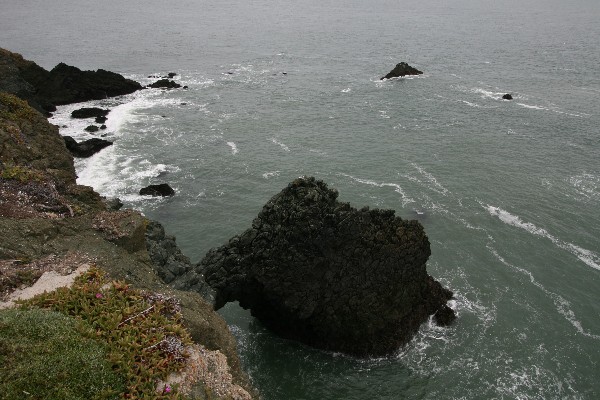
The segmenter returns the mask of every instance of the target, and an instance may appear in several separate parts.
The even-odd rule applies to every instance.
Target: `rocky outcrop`
[[[146,246],[150,257],[156,267],[157,275],[167,283],[171,283],[176,277],[184,274],[192,270],[193,266],[188,257],[185,256],[177,246],[175,237],[166,234],[163,226],[157,221],[150,221],[146,228]],[[196,291],[200,293],[205,300],[212,304],[214,301],[214,292],[210,286],[203,280],[198,281],[198,286]]]
[[[175,192],[167,183],[161,183],[163,184],[150,185],[139,190],[140,195],[163,196],[163,197],[168,196],[174,196]]]
[[[95,138],[90,139],[80,142],[76,142],[76,140],[69,136],[64,136],[63,138],[67,149],[69,150],[74,157],[83,158],[90,157],[101,150],[113,144],[114,143],[103,139]]]
[[[153,88],[161,88],[166,89],[179,88],[182,86],[174,81],[167,79],[161,79],[149,85],[146,87]]]
[[[26,60],[19,54],[0,49],[0,90],[13,94],[27,101],[32,107],[45,114],[55,110],[55,106],[128,94],[143,88],[140,84],[115,73],[101,69],[94,71],[83,71],[75,67],[60,63],[49,72],[33,62]]]
[[[75,183],[76,176],[72,158],[66,150],[64,141],[59,135],[57,127],[51,124],[38,112],[33,109],[24,101],[10,94],[0,93],[0,167],[29,168],[51,175],[58,181],[70,184]]]
[[[320,348],[359,356],[384,355],[395,351],[410,340],[421,324],[438,311],[444,315],[447,324],[455,315],[445,304],[453,295],[427,274],[426,263],[430,253],[429,241],[419,221],[407,221],[394,216],[394,210],[359,210],[337,200],[338,193],[313,178],[300,178],[291,183],[264,206],[250,228],[221,247],[210,250],[196,268],[177,280],[177,287],[192,288],[201,279],[193,274],[204,274],[206,281],[216,290],[215,307],[220,309],[226,302],[237,301],[277,334]]]
[[[380,80],[406,76],[409,75],[418,75],[423,74],[423,72],[411,66],[404,62],[401,62],[396,65],[393,70],[383,77]]]

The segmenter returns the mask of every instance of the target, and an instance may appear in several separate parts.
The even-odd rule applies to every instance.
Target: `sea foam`
[[[520,217],[512,214],[498,207],[487,205],[487,210],[491,215],[496,217],[506,224],[517,227],[537,236],[543,237],[548,239],[559,248],[569,251],[585,264],[595,269],[600,270],[600,256],[590,251],[570,243],[557,238],[544,229],[538,227],[532,223],[522,221]]]

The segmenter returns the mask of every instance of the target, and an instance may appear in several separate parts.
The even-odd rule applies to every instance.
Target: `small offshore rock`
[[[92,118],[104,117],[111,111],[107,109],[103,109],[95,107],[85,107],[80,109],[75,110],[71,113],[71,117],[79,119]]]
[[[105,116],[98,116],[95,118],[95,122],[98,123],[102,124],[107,121],[107,117]]]
[[[513,98],[511,94],[504,94],[502,98],[502,99],[507,100],[512,100]]]
[[[165,197],[166,196],[174,196],[175,192],[168,184],[164,183],[156,185],[150,185],[139,190],[139,194],[142,195],[161,196]]]
[[[177,73],[171,72],[167,74],[168,78],[172,78],[178,75]]]
[[[423,74],[423,72],[411,66],[404,62],[396,64],[395,68],[386,75],[379,80],[381,80],[410,75],[418,75]]]
[[[153,88],[165,88],[163,89],[179,88],[182,86],[181,85],[171,80],[167,79],[161,79],[149,85],[148,86],[148,87]]]
[[[100,129],[104,130],[107,129],[107,126],[103,124],[103,125],[100,126]]]
[[[68,136],[63,137],[66,147],[71,153],[74,157],[85,158],[89,157],[93,155],[103,149],[113,144],[114,143],[103,139],[94,138],[77,143],[72,137]]]
[[[97,132],[100,128],[98,126],[94,125],[88,125],[84,130],[88,132]]]

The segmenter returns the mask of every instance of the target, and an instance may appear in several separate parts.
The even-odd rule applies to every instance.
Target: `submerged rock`
[[[421,324],[439,310],[453,315],[453,311],[444,307],[453,294],[427,274],[426,263],[430,253],[429,241],[420,223],[395,217],[393,210],[370,210],[366,207],[359,210],[337,200],[338,193],[313,178],[300,178],[291,183],[264,206],[250,228],[221,247],[210,250],[194,270],[178,278],[175,287],[192,288],[200,280],[196,275],[203,275],[216,292],[215,307],[219,308],[231,301],[237,301],[268,327],[283,337],[294,339],[315,347],[359,356],[384,355],[395,351],[410,340]]]
[[[68,136],[64,136],[65,145],[74,157],[85,158],[89,157],[93,155],[103,149],[113,144],[114,143],[103,139],[94,138],[77,143],[72,137]]]
[[[396,64],[395,68],[386,75],[379,80],[394,78],[395,77],[400,77],[408,75],[416,75],[423,74],[423,72],[411,66],[404,62]]]
[[[150,185],[141,189],[139,192],[140,195],[163,196],[174,196],[175,192],[167,183],[163,183],[156,185]]]

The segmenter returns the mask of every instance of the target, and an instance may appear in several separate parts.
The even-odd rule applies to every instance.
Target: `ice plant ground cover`
[[[54,311],[74,318],[77,323],[73,323],[82,341],[91,339],[106,348],[106,361],[124,384],[122,388],[115,386],[114,390],[103,392],[99,391],[86,398],[111,398],[134,399],[138,398],[167,399],[175,399],[182,398],[175,386],[157,393],[157,382],[165,380],[169,373],[180,370],[186,361],[185,346],[191,342],[188,332],[183,328],[179,304],[176,299],[169,296],[132,289],[127,284],[118,281],[110,282],[102,271],[97,268],[93,268],[77,279],[71,288],[63,288],[36,297],[21,304],[21,313],[40,313],[40,308]],[[48,398],[42,393],[38,393],[39,398]],[[8,369],[12,366],[8,363],[4,362]],[[72,398],[79,398],[80,392]],[[41,353],[42,360],[47,355]],[[0,333],[4,328],[0,324]],[[7,345],[2,344],[1,350]]]

